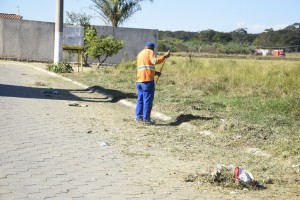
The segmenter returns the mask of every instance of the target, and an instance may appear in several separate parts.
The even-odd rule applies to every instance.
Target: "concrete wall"
[[[54,54],[54,24],[52,23],[23,20],[4,19],[0,19],[0,57],[7,58],[15,58],[20,59],[31,60],[48,61],[53,60]]]
[[[5,58],[14,58],[22,60],[32,60],[53,62],[54,54],[54,39],[55,23],[21,20],[0,19],[0,57]],[[118,64],[118,63],[136,58],[138,52],[144,48],[145,42],[150,41],[157,43],[158,34],[158,30],[146,29],[120,28],[105,26],[96,26],[97,34],[106,36],[111,35],[120,40],[125,41],[125,47],[118,54],[107,59],[107,63],[112,64]],[[70,55],[68,51],[64,51],[63,60],[69,62],[73,62],[77,60],[77,55]],[[97,63],[97,60],[89,58],[89,62]],[[70,36],[70,29],[67,31]]]
[[[115,61],[130,60],[134,59],[137,55],[144,47],[146,42],[148,41],[152,41],[156,43],[157,43],[157,36],[158,32],[157,30],[143,29],[124,28],[120,28],[105,26],[96,26],[97,34],[106,36],[111,35],[117,39],[125,41],[125,47],[118,54],[113,57],[107,59],[108,63],[115,63]]]

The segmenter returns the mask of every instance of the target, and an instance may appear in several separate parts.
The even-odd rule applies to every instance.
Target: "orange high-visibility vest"
[[[145,48],[138,54],[137,59],[137,82],[145,82],[154,80],[155,72],[155,64],[159,64],[163,62],[165,60],[164,56],[159,57],[157,58],[154,53],[153,50]]]

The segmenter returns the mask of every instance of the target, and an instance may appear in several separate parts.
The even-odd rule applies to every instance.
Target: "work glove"
[[[155,71],[155,75],[157,76],[161,76],[161,72],[157,71]]]
[[[170,57],[170,50],[168,50],[168,52],[164,54],[164,58],[166,58]]]

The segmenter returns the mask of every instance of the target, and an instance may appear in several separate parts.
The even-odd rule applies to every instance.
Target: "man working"
[[[147,42],[145,48],[138,54],[137,59],[137,77],[136,86],[138,93],[136,108],[136,120],[139,122],[144,122],[148,124],[152,123],[150,119],[151,112],[153,104],[155,88],[154,77],[162,74],[155,70],[155,65],[161,63],[171,55],[169,50],[165,55],[160,57],[156,57],[154,53],[155,44],[151,42]]]

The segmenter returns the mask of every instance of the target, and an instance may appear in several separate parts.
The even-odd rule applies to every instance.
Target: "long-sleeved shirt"
[[[159,64],[163,62],[165,60],[164,56],[156,57],[153,51],[153,50],[145,48],[138,54],[137,59],[137,82],[145,82],[154,80],[155,72],[155,64]]]

